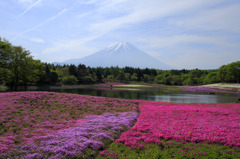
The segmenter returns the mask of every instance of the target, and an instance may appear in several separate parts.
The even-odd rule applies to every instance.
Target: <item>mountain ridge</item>
[[[93,54],[84,57],[79,59],[72,59],[59,63],[55,62],[54,64],[61,64],[59,65],[67,64],[73,64],[77,65],[81,63],[81,64],[85,64],[86,66],[97,67],[112,67],[110,66],[126,67],[124,66],[139,68],[151,68],[167,70],[173,68],[166,64],[162,62],[161,62],[149,55],[137,48],[132,44],[128,42],[117,42]]]

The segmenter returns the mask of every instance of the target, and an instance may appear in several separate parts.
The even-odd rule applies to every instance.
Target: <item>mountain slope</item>
[[[95,67],[99,67],[99,66],[103,67],[107,67],[116,66],[123,67],[128,66],[138,68],[144,68],[149,67],[147,68],[166,69],[171,69],[171,67],[159,61],[142,51],[137,48],[133,45],[127,42],[122,42],[120,43],[116,43],[102,50],[91,55],[87,56],[83,58],[77,59],[68,60],[61,63],[62,64],[73,64],[78,65],[79,63],[84,64],[87,66]]]

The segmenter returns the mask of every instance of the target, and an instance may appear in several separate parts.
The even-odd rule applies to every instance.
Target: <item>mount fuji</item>
[[[88,56],[78,59],[73,59],[69,60],[59,63],[56,62],[55,64],[61,64],[59,65],[66,64],[73,64],[77,65],[81,63],[81,64],[85,64],[86,66],[97,67],[109,67],[114,66],[123,67],[127,66],[137,68],[150,68],[161,69],[165,70],[172,69],[172,67],[168,66],[168,65],[161,62],[142,51],[135,47],[135,46],[128,42],[118,42],[102,50]]]

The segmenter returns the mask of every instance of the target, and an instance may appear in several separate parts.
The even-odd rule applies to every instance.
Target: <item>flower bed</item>
[[[232,88],[217,87],[201,86],[188,86],[190,87],[186,87],[182,88],[182,90],[187,91],[197,91],[212,92],[216,92],[231,93],[240,93],[240,90],[233,91]]]
[[[20,145],[33,142],[34,140],[47,135],[53,135],[65,129],[79,125],[85,121],[85,117],[96,114],[96,115],[100,115],[106,112],[113,113],[120,112],[137,111],[137,104],[130,100],[106,98],[102,97],[98,97],[86,96],[71,94],[66,94],[47,92],[14,92],[12,93],[0,93],[0,153],[16,150],[17,145]]]
[[[101,152],[97,159],[114,158],[141,158],[145,159],[152,158],[230,158],[240,158],[240,104],[202,104],[204,103],[194,104],[168,103],[164,102],[138,101],[139,103],[140,113],[136,123],[132,128],[127,131],[122,133],[119,139],[115,140],[115,143],[110,144],[109,148]]]
[[[85,158],[96,156],[96,151],[105,147],[108,146],[109,141],[113,141],[120,136],[120,133],[131,126],[136,119],[138,115],[136,112],[125,112],[121,113],[117,113],[113,114],[107,113],[100,115],[88,116],[82,124],[76,127],[70,128],[63,131],[54,135],[50,135],[37,139],[34,143],[23,146],[21,146],[19,150],[12,154],[10,157],[16,156],[20,158],[66,158],[87,157]],[[91,150],[92,150],[92,154],[90,155],[85,152]]]
[[[172,103],[158,102],[142,101],[139,106],[140,114],[136,124],[130,129],[126,132],[122,133],[120,138],[115,141],[118,142],[123,143],[129,147],[136,148],[145,148],[141,143],[154,143],[160,145],[162,144],[160,138],[167,140],[172,139],[182,142],[189,142],[200,143],[204,142],[209,143],[217,143],[233,147],[235,146],[240,147],[240,104],[190,104]]]

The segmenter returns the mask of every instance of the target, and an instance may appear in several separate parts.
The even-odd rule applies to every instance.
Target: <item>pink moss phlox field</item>
[[[10,93],[0,93],[0,153],[8,151],[15,150],[16,146],[21,144],[30,143],[36,139],[43,136],[56,134],[58,132],[68,128],[80,125],[84,120],[86,116],[95,114],[99,115],[106,112],[116,113],[115,112],[137,111],[137,104],[130,100],[118,99],[99,97],[87,96],[72,94],[67,94],[48,92],[12,92]]]
[[[212,92],[216,92],[231,93],[240,93],[240,90],[233,91],[232,88],[215,87],[210,87],[200,86],[188,86],[190,87],[186,87],[182,88],[182,90],[189,91],[199,91]]]
[[[104,141],[108,140],[111,141],[119,137],[121,132],[124,131],[124,127],[129,128],[133,125],[133,122],[137,119],[138,115],[136,112],[124,112],[120,113],[116,113],[114,114],[106,113],[102,115],[98,115],[88,116],[82,124],[76,127],[70,128],[60,132],[54,135],[50,135],[37,139],[36,142],[23,146],[18,150],[18,156],[15,156],[15,158],[26,158],[30,159],[39,158],[74,158],[78,157],[88,149],[96,150],[103,149],[104,145]]]
[[[101,152],[100,151],[100,156],[107,156],[112,158],[113,159],[117,159],[118,158],[118,154],[113,152],[110,150],[105,150]]]
[[[159,138],[167,139],[174,139],[181,142],[192,142],[197,143],[201,142],[214,143],[218,143],[234,147],[240,146],[240,104],[202,104],[204,103],[196,104],[170,103],[162,102],[141,101],[139,106],[140,114],[135,125],[127,131],[122,133],[119,139],[118,138],[115,142],[123,143],[128,146],[134,148],[144,148],[141,144],[142,142],[147,143],[153,143],[161,145]]]

